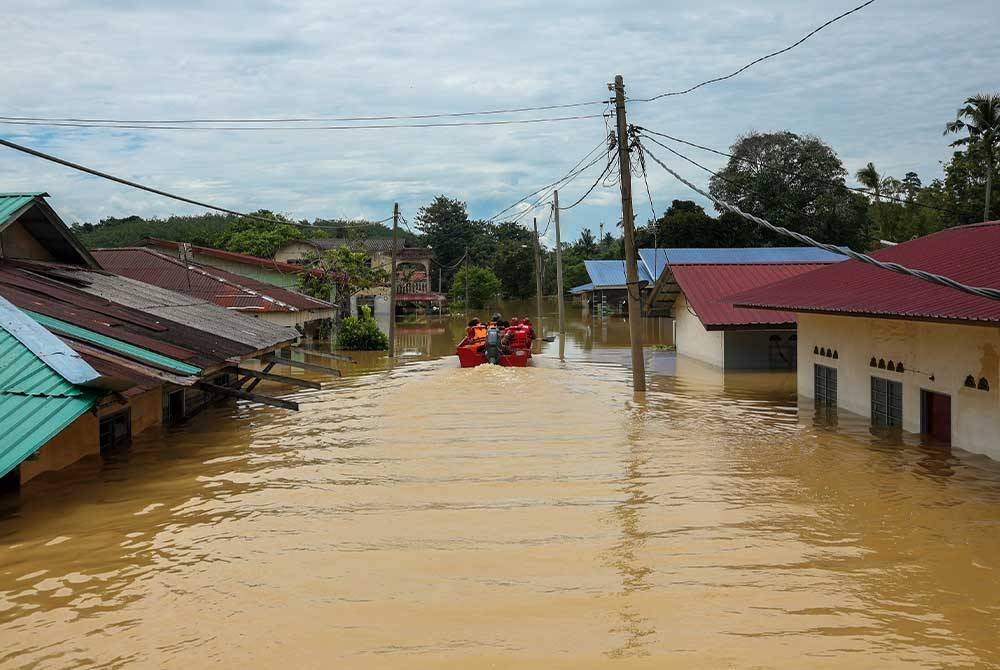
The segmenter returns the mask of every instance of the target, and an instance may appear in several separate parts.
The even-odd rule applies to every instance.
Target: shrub
[[[388,336],[379,329],[376,321],[372,318],[370,307],[362,306],[362,317],[351,316],[344,319],[340,324],[337,334],[337,347],[346,350],[357,350],[380,351],[388,349]]]

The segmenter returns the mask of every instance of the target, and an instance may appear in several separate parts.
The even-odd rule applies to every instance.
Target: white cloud
[[[153,118],[315,116],[406,114],[514,107],[606,98],[606,82],[621,72],[633,97],[644,97],[730,71],[757,56],[787,44],[850,4],[813,1],[748,3],[738,1],[653,3],[496,3],[484,8],[473,3],[219,2],[57,1],[7,0],[3,115]],[[80,130],[0,126],[3,136],[103,170],[236,209],[269,208],[303,218],[345,216],[386,217],[397,199],[408,217],[440,192],[467,201],[474,216],[486,217],[564,173],[606,133],[602,119],[549,124],[397,130],[233,132]],[[983,26],[997,22],[1000,7],[986,0],[970,0],[960,13],[938,2],[882,0],[822,32],[792,52],[754,68],[737,78],[684,96],[630,107],[631,121],[723,149],[749,128],[815,133],[833,145],[852,172],[870,160],[893,175],[916,169],[926,181],[938,175],[949,150],[940,130],[966,95],[998,85],[993,77],[1000,47]],[[197,208],[128,189],[8,151],[0,152],[0,190],[47,190],[67,220],[94,220],[111,215],[193,213]],[[601,190],[563,217],[566,239],[574,238],[582,227],[617,221],[617,187]],[[690,193],[654,166],[649,180],[658,211]],[[561,192],[563,202],[571,203],[594,181],[585,175]],[[637,179],[635,207],[641,221],[649,215],[644,189]],[[706,174],[680,164],[680,172],[705,184]],[[524,116],[600,112],[596,107]],[[696,158],[718,168],[718,158],[702,154]]]

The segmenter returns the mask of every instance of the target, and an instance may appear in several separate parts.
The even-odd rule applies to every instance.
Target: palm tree
[[[873,163],[869,162],[865,167],[857,171],[855,175],[857,181],[874,194],[877,219],[880,225],[880,230],[883,226],[888,227],[883,215],[881,204],[881,193],[882,179]],[[885,230],[880,231],[887,237],[891,237],[891,231]]]
[[[967,146],[982,149],[986,160],[986,184],[984,221],[990,219],[990,206],[993,176],[997,150],[1000,146],[1000,94],[978,94],[965,100],[965,106],[959,109],[955,120],[946,124],[944,134],[957,133],[966,130],[969,135],[953,142],[951,146]]]

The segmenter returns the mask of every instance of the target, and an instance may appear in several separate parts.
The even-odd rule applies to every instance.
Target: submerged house
[[[295,327],[301,332],[308,334],[321,322],[335,317],[337,308],[331,303],[217,268],[187,261],[151,248],[131,247],[132,248],[94,249],[92,255],[104,269],[115,274],[211,302],[224,308],[279,325]]]
[[[620,314],[627,313],[626,302],[627,298],[625,265],[623,260],[585,260],[584,263],[590,282],[569,289],[570,294],[580,297],[584,310],[596,314],[605,315],[611,313]],[[641,302],[645,303],[649,288],[653,283],[653,279],[644,265],[639,262],[637,269]]]
[[[798,393],[826,411],[835,411],[838,407],[869,418],[874,426],[900,427],[1000,461],[1000,302],[851,260],[791,278],[732,297],[737,304],[754,312],[761,310],[798,314]],[[874,258],[943,275],[968,285],[1000,289],[1000,221],[952,228],[873,252]]]
[[[277,355],[297,341],[297,330],[247,317],[207,301],[103,271],[46,203],[43,194],[9,194],[0,197],[0,275],[3,374],[0,383],[0,429],[5,486],[13,489],[44,471],[63,467],[85,456],[126,445],[133,435],[156,425],[183,420],[217,397],[235,397],[295,410],[296,403],[252,392],[259,379],[312,386],[316,384],[269,373],[274,365],[306,366]],[[26,415],[44,399],[53,412],[45,424],[32,431],[31,439],[20,437]],[[71,404],[75,409],[87,405],[79,414],[62,408]],[[244,367],[250,361],[259,361],[260,366]]]
[[[671,316],[674,320],[674,343],[678,353],[721,368],[734,369],[794,369],[796,365],[796,316],[789,312],[738,309],[729,297],[737,293],[812,271],[843,260],[843,256],[814,248],[788,247],[786,248],[640,249],[640,259],[648,275],[657,277],[645,303],[645,314],[653,316]]]

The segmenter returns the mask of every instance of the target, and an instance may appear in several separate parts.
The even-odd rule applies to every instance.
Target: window
[[[871,379],[871,419],[873,426],[902,427],[902,383],[874,376]]]
[[[837,407],[837,370],[831,367],[815,364],[814,367],[814,395],[817,406],[826,407]]]
[[[125,446],[129,444],[131,440],[130,421],[130,412],[127,410],[116,414],[102,418],[99,423],[100,449],[103,451]]]

